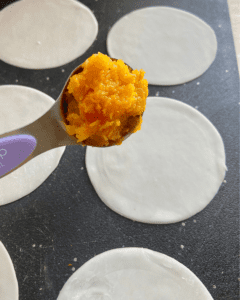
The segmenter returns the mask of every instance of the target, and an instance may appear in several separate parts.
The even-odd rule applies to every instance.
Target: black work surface
[[[91,55],[99,51],[106,54],[106,39],[109,29],[120,17],[137,8],[155,5],[169,6],[186,10],[200,17],[214,29],[218,42],[217,57],[211,66],[201,77],[186,84],[171,87],[149,86],[149,95],[154,96],[158,91],[160,96],[178,99],[198,109],[214,124],[222,136],[225,146],[228,171],[225,178],[227,182],[222,185],[218,193],[209,205],[201,212],[183,222],[166,225],[150,225],[131,221],[118,215],[105,206],[99,198],[90,182],[85,165],[85,149],[80,146],[67,147],[59,166],[47,180],[36,190],[29,195],[13,203],[0,207],[0,239],[6,247],[13,261],[19,284],[20,300],[56,300],[63,285],[73,272],[72,267],[77,268],[94,256],[110,249],[125,247],[145,247],[171,256],[186,266],[198,276],[215,300],[239,299],[238,288],[239,208],[238,204],[239,194],[238,122],[239,82],[235,52],[227,4],[226,0],[200,0],[131,1],[83,0],[82,2],[92,9],[99,23],[99,31],[97,39],[83,56],[62,67],[46,70],[28,70],[11,66],[0,60],[0,84],[18,84],[38,89],[56,99],[71,71]]]

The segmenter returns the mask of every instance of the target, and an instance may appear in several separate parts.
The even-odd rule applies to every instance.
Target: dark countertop
[[[155,5],[168,6],[183,9],[200,17],[212,27],[217,35],[218,45],[217,57],[212,65],[201,77],[186,84],[171,87],[149,86],[149,95],[154,96],[158,91],[160,96],[174,98],[199,109],[216,127],[222,136],[225,146],[228,171],[225,178],[227,182],[222,185],[218,193],[204,210],[186,221],[167,225],[150,225],[131,221],[111,211],[99,198],[89,180],[85,165],[85,148],[77,146],[67,147],[59,166],[40,187],[29,195],[16,202],[0,207],[0,239],[8,250],[14,264],[19,284],[20,300],[56,300],[63,285],[73,272],[72,267],[77,268],[94,256],[110,249],[125,247],[145,247],[169,255],[182,263],[195,273],[207,288],[215,300],[228,300],[239,299],[238,285],[239,269],[239,130],[239,82],[236,59],[227,4],[227,0],[184,0],[180,1],[166,0],[133,1],[83,0],[82,2],[92,9],[99,23],[99,31],[97,39],[83,56],[64,66],[47,70],[28,70],[12,66],[0,61],[0,84],[15,84],[28,86],[42,91],[56,99],[71,71],[91,55],[99,51],[106,54],[106,38],[108,30],[120,17],[137,8]]]

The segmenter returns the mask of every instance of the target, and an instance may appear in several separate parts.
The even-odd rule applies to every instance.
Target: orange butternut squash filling
[[[82,65],[83,71],[71,77],[65,95],[68,104],[66,116],[66,129],[69,135],[73,135],[84,145],[88,145],[100,147],[115,145],[120,145],[128,133],[132,133],[141,129],[142,115],[146,106],[146,99],[148,95],[148,85],[147,80],[143,78],[145,73],[143,70],[130,70],[126,64],[121,60],[114,61],[106,55],[100,53],[91,55]]]

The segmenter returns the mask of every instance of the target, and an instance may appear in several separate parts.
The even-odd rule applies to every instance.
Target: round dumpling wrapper
[[[174,259],[166,255],[157,252],[142,248],[126,248],[122,249],[116,249],[105,252],[93,258],[76,271],[68,280],[61,291],[57,300],[81,300],[85,299],[120,300],[124,299],[139,300],[153,300],[157,299],[180,300],[213,300],[213,299],[201,281],[186,267]]]
[[[98,33],[98,23],[93,13],[89,8],[75,0],[20,0],[4,8],[0,13],[0,56],[3,61],[16,66],[31,69],[40,69],[57,67],[70,62],[83,54],[93,43]]]
[[[7,251],[1,241],[0,242],[0,299],[3,300],[19,300],[18,283],[12,261]]]
[[[215,59],[217,48],[217,41],[216,36],[211,27],[202,20],[194,15],[183,10],[167,7],[149,7],[136,10],[121,18],[111,29],[107,38],[107,48],[110,56],[122,59],[134,69],[143,69],[146,73],[145,77],[150,84],[161,85],[173,85],[185,83],[198,77],[206,71]]]
[[[36,120],[49,110],[55,101],[49,96],[35,89],[22,86],[8,85],[0,86],[0,134],[2,134],[25,126]],[[29,194],[41,185],[56,168],[64,152],[65,147],[60,147],[46,152],[36,157],[25,164],[8,175],[0,179],[0,205],[3,205],[19,199]]]
[[[113,210],[121,215],[136,221],[148,223],[172,223],[184,220],[194,215],[206,207],[216,194],[224,178],[226,170],[224,145],[221,136],[209,120],[198,111],[190,106],[174,99],[155,97],[148,97],[141,130],[133,134],[120,146],[115,146],[103,149],[99,148],[87,147],[86,160],[87,171],[91,181],[97,193],[103,202]]]

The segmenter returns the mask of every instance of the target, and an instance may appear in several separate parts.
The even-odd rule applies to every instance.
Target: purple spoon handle
[[[59,99],[58,99],[49,111],[48,111],[41,117],[32,123],[26,126],[10,132],[0,135],[0,179],[12,172],[35,157],[45,152],[60,146],[71,145],[76,145],[77,141],[75,137],[70,137],[66,132],[61,122]]]
[[[36,147],[37,143],[37,141],[33,136],[29,135],[25,135],[21,134],[22,135],[16,135],[5,137],[1,139],[0,140],[0,177],[8,173],[19,165],[21,165],[32,153]]]

